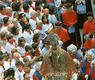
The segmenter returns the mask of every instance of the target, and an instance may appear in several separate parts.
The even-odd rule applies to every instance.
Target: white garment
[[[1,75],[4,71],[4,70],[3,66],[0,66],[0,73]]]
[[[19,53],[20,53],[21,56],[25,56],[25,51],[26,53],[25,48],[23,48],[19,46],[17,48]]]
[[[4,61],[4,69],[7,70],[8,70],[11,66],[9,62],[10,61]]]
[[[24,71],[20,72],[19,70],[18,72],[18,68],[15,72],[15,76],[16,80],[23,80]]]
[[[33,80],[33,75],[35,71],[36,70],[32,69],[31,70],[29,74],[30,74],[30,79]]]
[[[5,49],[9,55],[11,59],[11,50],[16,47],[14,45],[9,43],[8,41],[5,48]]]
[[[52,24],[43,24],[42,30],[45,32],[49,30],[50,30],[50,29],[52,26]]]
[[[36,28],[36,21],[32,19],[30,19],[29,22],[31,26],[31,29],[34,31]]]
[[[33,34],[32,30],[30,35],[29,32],[24,31],[23,36],[25,38],[26,42],[26,44],[30,44],[29,45],[33,43],[33,41],[32,41],[34,33]]]

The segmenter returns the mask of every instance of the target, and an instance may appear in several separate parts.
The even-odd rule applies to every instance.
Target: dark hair
[[[18,45],[21,46],[23,41],[25,41],[25,38],[24,37],[20,37],[18,40]]]
[[[4,24],[8,24],[7,23],[9,19],[9,17],[5,17],[3,18]]]
[[[4,79],[5,79],[10,76],[14,77],[15,73],[15,72],[13,68],[10,68],[4,72]]]
[[[30,9],[29,8],[29,5],[27,3],[23,5],[23,9],[26,10]]]
[[[17,61],[16,61],[15,65],[17,66],[15,67],[22,66],[23,66],[23,62],[19,60]]]
[[[25,46],[25,50],[27,53],[28,50],[32,50],[32,46],[28,45]]]
[[[49,23],[49,21],[46,15],[44,15],[43,17],[42,15],[42,20],[43,24],[45,24],[44,21],[45,17],[47,19],[47,23]]]
[[[33,49],[36,49],[38,47],[38,43],[33,43],[32,46]]]
[[[12,34],[8,34],[7,39],[8,41],[13,38],[13,35]]]
[[[14,19],[16,15],[20,16],[19,15],[18,11],[17,13],[16,11],[13,15]]]
[[[6,7],[4,5],[0,5],[0,10],[2,10]]]
[[[12,27],[11,33],[14,35],[16,35],[18,27],[14,27],[16,26]]]
[[[15,11],[19,11],[21,4],[22,3],[17,2],[19,3],[15,2],[12,4],[12,10]]]
[[[34,34],[33,38],[33,42],[38,42],[38,40],[40,36],[40,35],[41,34],[37,33],[35,34]]]
[[[25,26],[25,30],[29,29],[30,27],[31,29],[31,25],[29,24],[25,24],[24,28]]]
[[[92,40],[93,36],[90,32],[89,37],[90,38],[91,38]]]
[[[37,6],[35,7],[35,11],[39,10],[40,12],[41,10],[41,8]]]
[[[40,1],[36,1],[35,6],[38,6],[43,3]]]
[[[49,7],[49,13],[51,14],[55,14],[55,10],[54,6],[50,6],[52,7]]]
[[[25,14],[24,15],[26,14],[22,13],[19,15],[19,19],[22,19],[24,17],[21,15]]]
[[[32,5],[32,1],[28,1],[28,4],[31,5]]]

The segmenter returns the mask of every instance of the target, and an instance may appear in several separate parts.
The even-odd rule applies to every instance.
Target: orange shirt
[[[88,49],[87,50],[95,48],[94,47],[95,43],[95,39],[92,41],[86,40],[84,44],[84,48]]]
[[[49,0],[48,3],[53,3],[53,0]]]
[[[95,30],[95,19],[93,22],[89,22],[88,20],[84,23],[83,28],[83,34],[87,34],[92,33],[93,35],[93,31]]]
[[[70,40],[67,30],[68,29],[62,28],[59,32],[56,28],[55,31],[55,32],[59,37],[63,43],[69,40]]]
[[[72,26],[77,23],[77,15],[75,11],[73,10],[69,13],[66,11],[65,10],[62,14],[63,24],[67,26]]]

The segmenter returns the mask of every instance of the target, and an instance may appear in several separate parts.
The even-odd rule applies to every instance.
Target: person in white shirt
[[[19,60],[18,61],[17,60],[15,64],[17,68],[17,70],[15,72],[15,76],[16,80],[23,80],[24,71],[23,68],[23,62]]]
[[[30,24],[26,24],[25,29],[23,35],[23,36],[25,39],[26,40],[26,44],[30,44],[29,45],[33,43],[33,41],[32,41],[34,33],[31,31],[31,25]]]
[[[14,57],[11,62],[11,68],[13,68],[16,72],[17,68],[16,65],[15,65],[17,60],[19,60],[23,62],[23,60],[20,55],[20,53],[16,52],[15,52],[13,56],[14,56]]]
[[[20,37],[18,40],[18,45],[17,49],[23,59],[25,56],[25,51],[26,53],[25,48],[25,44],[26,42],[24,37]]]
[[[37,12],[36,11],[32,11],[30,14],[31,18],[30,16],[29,22],[31,26],[31,29],[34,31],[35,30],[37,25],[35,24],[37,23],[36,20]]]
[[[31,69],[31,66],[29,62],[28,61],[25,65],[24,63],[24,72],[29,74],[30,75],[30,79],[33,80],[33,75],[35,71],[34,69]]]
[[[7,43],[5,48],[7,52],[8,53],[10,58],[12,59],[11,56],[11,51],[14,47],[15,49],[15,40],[13,39],[13,35],[11,34],[10,33],[7,37]]]
[[[5,48],[7,41],[7,34],[9,34],[5,31],[2,31],[0,34],[0,44],[1,44],[3,48]]]

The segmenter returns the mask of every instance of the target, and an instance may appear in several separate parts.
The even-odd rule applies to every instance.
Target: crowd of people
[[[95,80],[95,21],[90,0],[0,0],[0,80]],[[69,76],[65,74],[65,77],[61,78],[62,74],[59,73],[61,77],[56,78],[56,76],[53,76],[52,79],[47,78],[44,78],[48,76],[43,75],[44,73],[48,75],[49,74],[45,72],[52,72],[53,66],[55,66],[59,63],[62,64],[60,60],[62,59],[62,61],[64,57],[64,55],[67,60],[65,61],[71,60],[72,58],[72,60],[76,66],[77,67],[73,67],[77,71],[72,74],[71,78],[66,78]],[[58,54],[53,54],[51,60],[51,53],[49,53],[49,51],[54,49],[55,51],[54,53],[59,50],[60,55],[60,51],[66,54],[62,55],[62,56],[58,56]],[[57,35],[58,39],[53,40],[53,38],[52,37],[52,41],[49,36],[53,33]],[[56,60],[55,56],[59,57],[57,63],[55,64]],[[55,47],[57,46],[65,50],[66,51],[61,51],[61,49]],[[70,64],[66,67],[69,71]],[[53,65],[49,65],[49,63],[53,63]],[[81,35],[81,29],[83,34],[83,35]],[[53,44],[53,42],[55,42],[58,44]],[[83,41],[81,37],[82,36],[83,36]],[[68,55],[69,56],[66,56],[67,53]],[[47,66],[47,69],[43,69],[46,68]],[[73,64],[70,65],[73,66]],[[62,68],[64,67],[63,65]],[[60,70],[62,69],[57,69]]]

